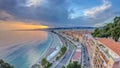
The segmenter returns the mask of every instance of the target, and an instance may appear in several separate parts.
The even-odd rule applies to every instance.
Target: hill
[[[116,41],[118,41],[118,40],[120,36],[120,17],[115,17],[114,20],[115,21],[106,25],[102,28],[96,28],[93,33],[92,32],[93,37],[106,37],[106,38],[110,37]]]

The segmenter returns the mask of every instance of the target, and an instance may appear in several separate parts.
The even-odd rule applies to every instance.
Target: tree
[[[101,37],[101,30],[98,28],[96,28],[94,32],[93,34],[92,32],[93,37]]]
[[[118,27],[115,27],[113,32],[112,33],[112,37],[115,41],[119,41],[118,40],[120,36],[120,26],[116,26]]]
[[[115,17],[114,22],[115,23],[109,23],[105,26],[102,28],[96,28],[93,33],[92,32],[93,37],[107,37],[105,38],[110,37],[112,37],[115,41],[119,41],[118,40],[120,36],[120,17]]]
[[[62,66],[62,68],[65,68],[65,66]]]
[[[43,58],[41,63],[43,67],[44,66],[48,63],[47,62],[46,58]]]
[[[116,17],[115,16],[114,21],[116,25],[119,24],[120,24],[120,17]]]
[[[67,46],[66,48],[65,46],[61,48],[61,53],[64,54],[66,52],[67,48]]]
[[[5,62],[1,59],[0,60],[0,64],[2,68],[14,68],[14,66],[12,66],[9,64]]]
[[[64,66],[61,68],[81,68],[81,67],[80,63],[79,65],[77,61],[73,62],[70,62],[66,67]]]
[[[0,64],[4,63],[4,62],[1,58],[0,60]]]
[[[46,66],[44,67],[46,68],[50,68],[52,65],[52,63],[48,62]]]

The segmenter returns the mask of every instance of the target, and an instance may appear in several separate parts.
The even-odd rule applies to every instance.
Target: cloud
[[[105,11],[102,13],[97,14],[95,18],[86,16],[82,16],[72,19],[71,19],[70,23],[75,26],[75,25],[78,26],[93,26],[97,27],[104,26],[105,22],[106,23],[112,22],[115,16],[118,15],[118,14],[115,14],[114,11],[110,10],[106,11]],[[120,14],[119,14],[119,15],[120,15]]]
[[[98,23],[93,26],[95,27],[102,27],[106,25],[106,23]]]
[[[0,21],[0,31],[3,30],[14,30],[27,29],[33,29],[44,28],[48,28],[48,26],[46,26],[38,24],[30,24],[34,22],[27,23],[25,22],[16,21],[12,21],[6,20],[8,21]],[[8,22],[10,23],[5,23]]]
[[[98,6],[88,9],[85,10],[84,13],[85,16],[92,17],[92,18],[96,17],[96,15],[105,11],[111,7],[113,5],[107,0],[103,0],[103,4],[99,6]]]
[[[45,25],[53,27],[70,26],[92,26],[96,24],[102,23],[111,18],[112,18],[118,14],[119,14],[119,11],[115,11],[118,12],[115,14],[112,7],[113,7],[114,4],[111,2],[107,0],[101,0],[92,1],[89,4],[88,0],[56,0],[0,0],[0,20],[7,20],[11,19],[17,21],[26,22],[24,23],[29,23],[29,21],[33,21],[33,23],[40,23],[41,25]],[[99,3],[102,1],[102,5],[98,5],[98,1]]]
[[[37,7],[44,3],[46,0],[26,0],[25,5],[23,6],[28,7]]]
[[[117,12],[112,8],[112,3],[110,1],[106,0],[102,0],[103,4],[102,5],[91,7],[93,8],[84,9],[84,11],[82,10],[80,11],[78,10],[80,9],[71,12],[74,14],[75,14],[75,11],[79,11],[80,13],[79,13],[78,17],[73,16],[76,18],[71,18],[70,22],[70,26],[93,26],[97,27],[104,26],[105,23],[107,23],[111,22],[114,18],[114,17],[119,15],[120,17],[120,14],[119,13],[115,13]],[[83,14],[80,14],[81,12],[82,11],[83,11]],[[77,13],[78,15],[78,12]]]
[[[6,20],[10,19],[13,20],[14,18],[14,17],[6,12],[1,10],[0,13],[0,20]]]
[[[42,0],[27,0],[26,5],[26,6],[30,7],[31,6],[39,6],[39,5]]]
[[[0,9],[3,11],[7,11],[5,12],[11,15],[16,19],[14,20],[22,20],[20,21],[28,20],[32,20],[37,21],[44,25],[52,26],[56,26],[61,24],[65,24],[68,19],[67,3],[65,0],[51,0],[53,1],[49,0],[45,0],[47,2],[43,4],[42,2],[42,5],[38,5],[43,1],[45,1],[43,0],[3,0],[1,1],[0,2]],[[32,6],[38,6],[34,8]]]

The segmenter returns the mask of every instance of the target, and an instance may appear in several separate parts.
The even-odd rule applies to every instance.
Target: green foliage
[[[14,66],[12,66],[9,64],[5,62],[1,59],[0,60],[0,66],[3,68],[14,68]]]
[[[65,46],[61,48],[61,53],[62,55],[66,52],[67,48],[67,46],[66,48]]]
[[[65,68],[65,66],[62,66],[62,68]]]
[[[41,63],[44,68],[50,68],[52,65],[52,63],[48,62],[45,57],[44,59],[43,57],[42,62],[43,63]]]
[[[57,60],[62,56],[57,56],[56,59]]]
[[[79,65],[77,61],[73,62],[70,62],[66,67],[64,66],[61,68],[81,68],[81,67],[80,63]]]
[[[60,51],[58,56],[56,58],[57,61],[62,55],[64,55],[67,49],[67,47],[65,46],[63,46]]]
[[[48,62],[46,66],[44,67],[46,68],[50,68],[52,65],[53,64]]]
[[[105,38],[109,37],[112,37],[115,41],[119,41],[118,40],[120,36],[120,23],[116,23],[119,22],[120,22],[120,18],[118,16],[115,20],[114,18],[114,23],[110,23],[105,26],[104,27],[100,29],[101,28],[96,28],[94,32],[92,33],[93,37],[107,37]]]
[[[38,68],[40,68],[40,65],[38,65]]]
[[[120,24],[120,17],[116,17],[114,18],[114,22],[117,26],[117,24]]]
[[[0,64],[4,63],[4,62],[1,58],[0,60]]]
[[[48,63],[46,59],[47,58],[43,58],[41,63],[42,65],[43,66],[44,66]]]
[[[115,41],[119,41],[118,40],[120,36],[120,26],[116,26],[114,29],[113,33],[112,31],[112,36]]]
[[[102,30],[98,28],[96,28],[94,32],[93,34],[92,32],[93,37],[101,37],[101,32]]]

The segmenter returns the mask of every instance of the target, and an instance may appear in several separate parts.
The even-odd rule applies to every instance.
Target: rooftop
[[[120,43],[114,41],[114,40],[106,38],[99,38],[98,41],[102,43],[112,50],[117,54],[120,56]]]
[[[75,52],[74,56],[73,57],[73,61],[78,61],[80,59],[81,53],[82,52]]]

